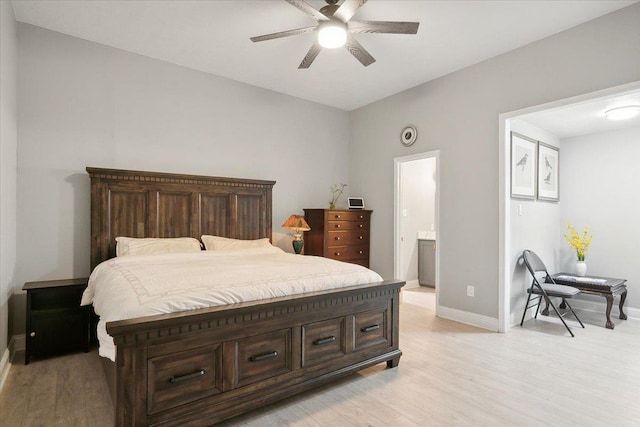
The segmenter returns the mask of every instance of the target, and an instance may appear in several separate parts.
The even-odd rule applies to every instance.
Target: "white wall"
[[[640,163],[640,127],[615,131],[563,139],[560,161],[560,181],[563,194],[562,201],[561,222],[563,226],[568,222],[572,223],[580,233],[588,225],[594,237],[586,257],[588,268],[587,274],[628,279],[629,290],[625,307],[640,308],[640,294],[636,285],[640,282],[639,260],[640,246]],[[560,245],[560,270],[573,272],[576,256],[567,243]]]
[[[16,214],[17,146],[17,30],[12,6],[10,2],[2,1],[0,5],[0,388],[3,380],[3,368],[7,363],[9,299],[15,283],[16,251]]]
[[[15,284],[20,287],[23,281],[87,276],[89,272],[90,224],[89,179],[84,167],[88,166],[277,180],[273,194],[274,243],[291,252],[290,238],[280,226],[289,215],[308,207],[327,207],[332,183],[349,182],[348,157],[349,124],[346,112],[97,44],[25,24],[18,24],[19,85],[18,96],[18,125],[20,136],[18,152],[18,269]],[[17,310],[15,333],[20,333],[22,313]]]
[[[373,208],[371,266],[387,278],[393,271],[393,158],[440,149],[440,228],[438,232],[440,260],[440,305],[460,313],[471,313],[497,327],[498,307],[498,244],[499,134],[498,114],[640,80],[640,51],[637,46],[640,35],[640,3],[597,19],[356,110],[351,113],[350,178],[351,189],[367,196],[368,206]],[[399,131],[408,124],[416,124],[420,137],[412,147],[404,148],[399,141]],[[466,297],[466,285],[475,285],[475,297]]]
[[[559,247],[562,243],[563,230],[561,220],[561,207],[564,203],[565,193],[564,182],[560,181],[560,202],[519,199],[511,199],[511,253],[509,259],[511,275],[510,300],[511,324],[519,323],[523,312],[527,297],[526,289],[531,285],[531,278],[524,265],[517,263],[524,249],[530,249],[540,256],[551,274],[559,271]],[[554,135],[520,120],[511,120],[511,130],[537,141],[560,148],[560,140]],[[560,162],[564,159],[565,154],[561,148],[560,153]]]
[[[400,220],[400,233],[404,240],[401,245],[400,278],[407,281],[418,280],[418,247],[417,232],[429,232],[435,223],[435,198],[436,184],[435,180],[436,158],[426,158],[404,162],[400,164],[400,182],[402,198],[401,203],[401,214],[406,209],[406,216],[402,216]]]

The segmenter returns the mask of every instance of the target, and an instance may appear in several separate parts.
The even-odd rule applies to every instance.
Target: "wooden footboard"
[[[398,336],[399,292],[404,282],[389,281],[334,290],[191,311],[107,323],[107,330],[116,342],[115,420],[117,426],[199,426],[210,425],[379,363],[386,362],[389,367],[397,366],[402,353],[399,349]]]

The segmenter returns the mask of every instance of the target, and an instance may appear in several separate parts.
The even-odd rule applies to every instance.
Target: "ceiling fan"
[[[314,8],[304,0],[283,0],[308,14],[318,21],[317,25],[258,36],[249,38],[254,42],[264,41],[311,32],[318,32],[318,37],[300,64],[298,69],[308,69],[323,48],[335,48],[344,46],[356,59],[366,67],[376,61],[371,54],[354,38],[352,34],[364,33],[417,34],[419,22],[371,21],[355,21],[350,20],[359,8],[365,4],[367,0],[345,0],[341,5],[337,4],[339,0],[325,0],[327,5],[318,10]]]

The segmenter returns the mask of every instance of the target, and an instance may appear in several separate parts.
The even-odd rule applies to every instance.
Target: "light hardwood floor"
[[[576,322],[570,322],[577,337],[571,339],[557,319],[543,318],[526,322],[524,328],[515,327],[507,334],[494,333],[435,317],[429,302],[428,290],[407,291],[401,307],[400,346],[404,354],[397,369],[386,369],[384,364],[372,367],[334,383],[228,421],[225,426],[533,426],[640,426],[640,320],[615,320],[615,331],[604,329],[604,313],[578,312],[587,328],[580,329]],[[6,384],[0,395],[0,426],[112,426],[111,404],[97,354],[93,353],[77,354],[37,361],[27,366],[18,363],[12,366]]]

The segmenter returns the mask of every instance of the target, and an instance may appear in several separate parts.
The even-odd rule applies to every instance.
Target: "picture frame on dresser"
[[[510,159],[511,187],[511,198],[526,199],[535,199],[537,194],[536,190],[537,162],[537,141],[515,132],[511,132],[511,155]]]
[[[538,142],[538,156],[537,199],[540,200],[556,202],[559,201],[559,148],[546,144],[542,142]]]

